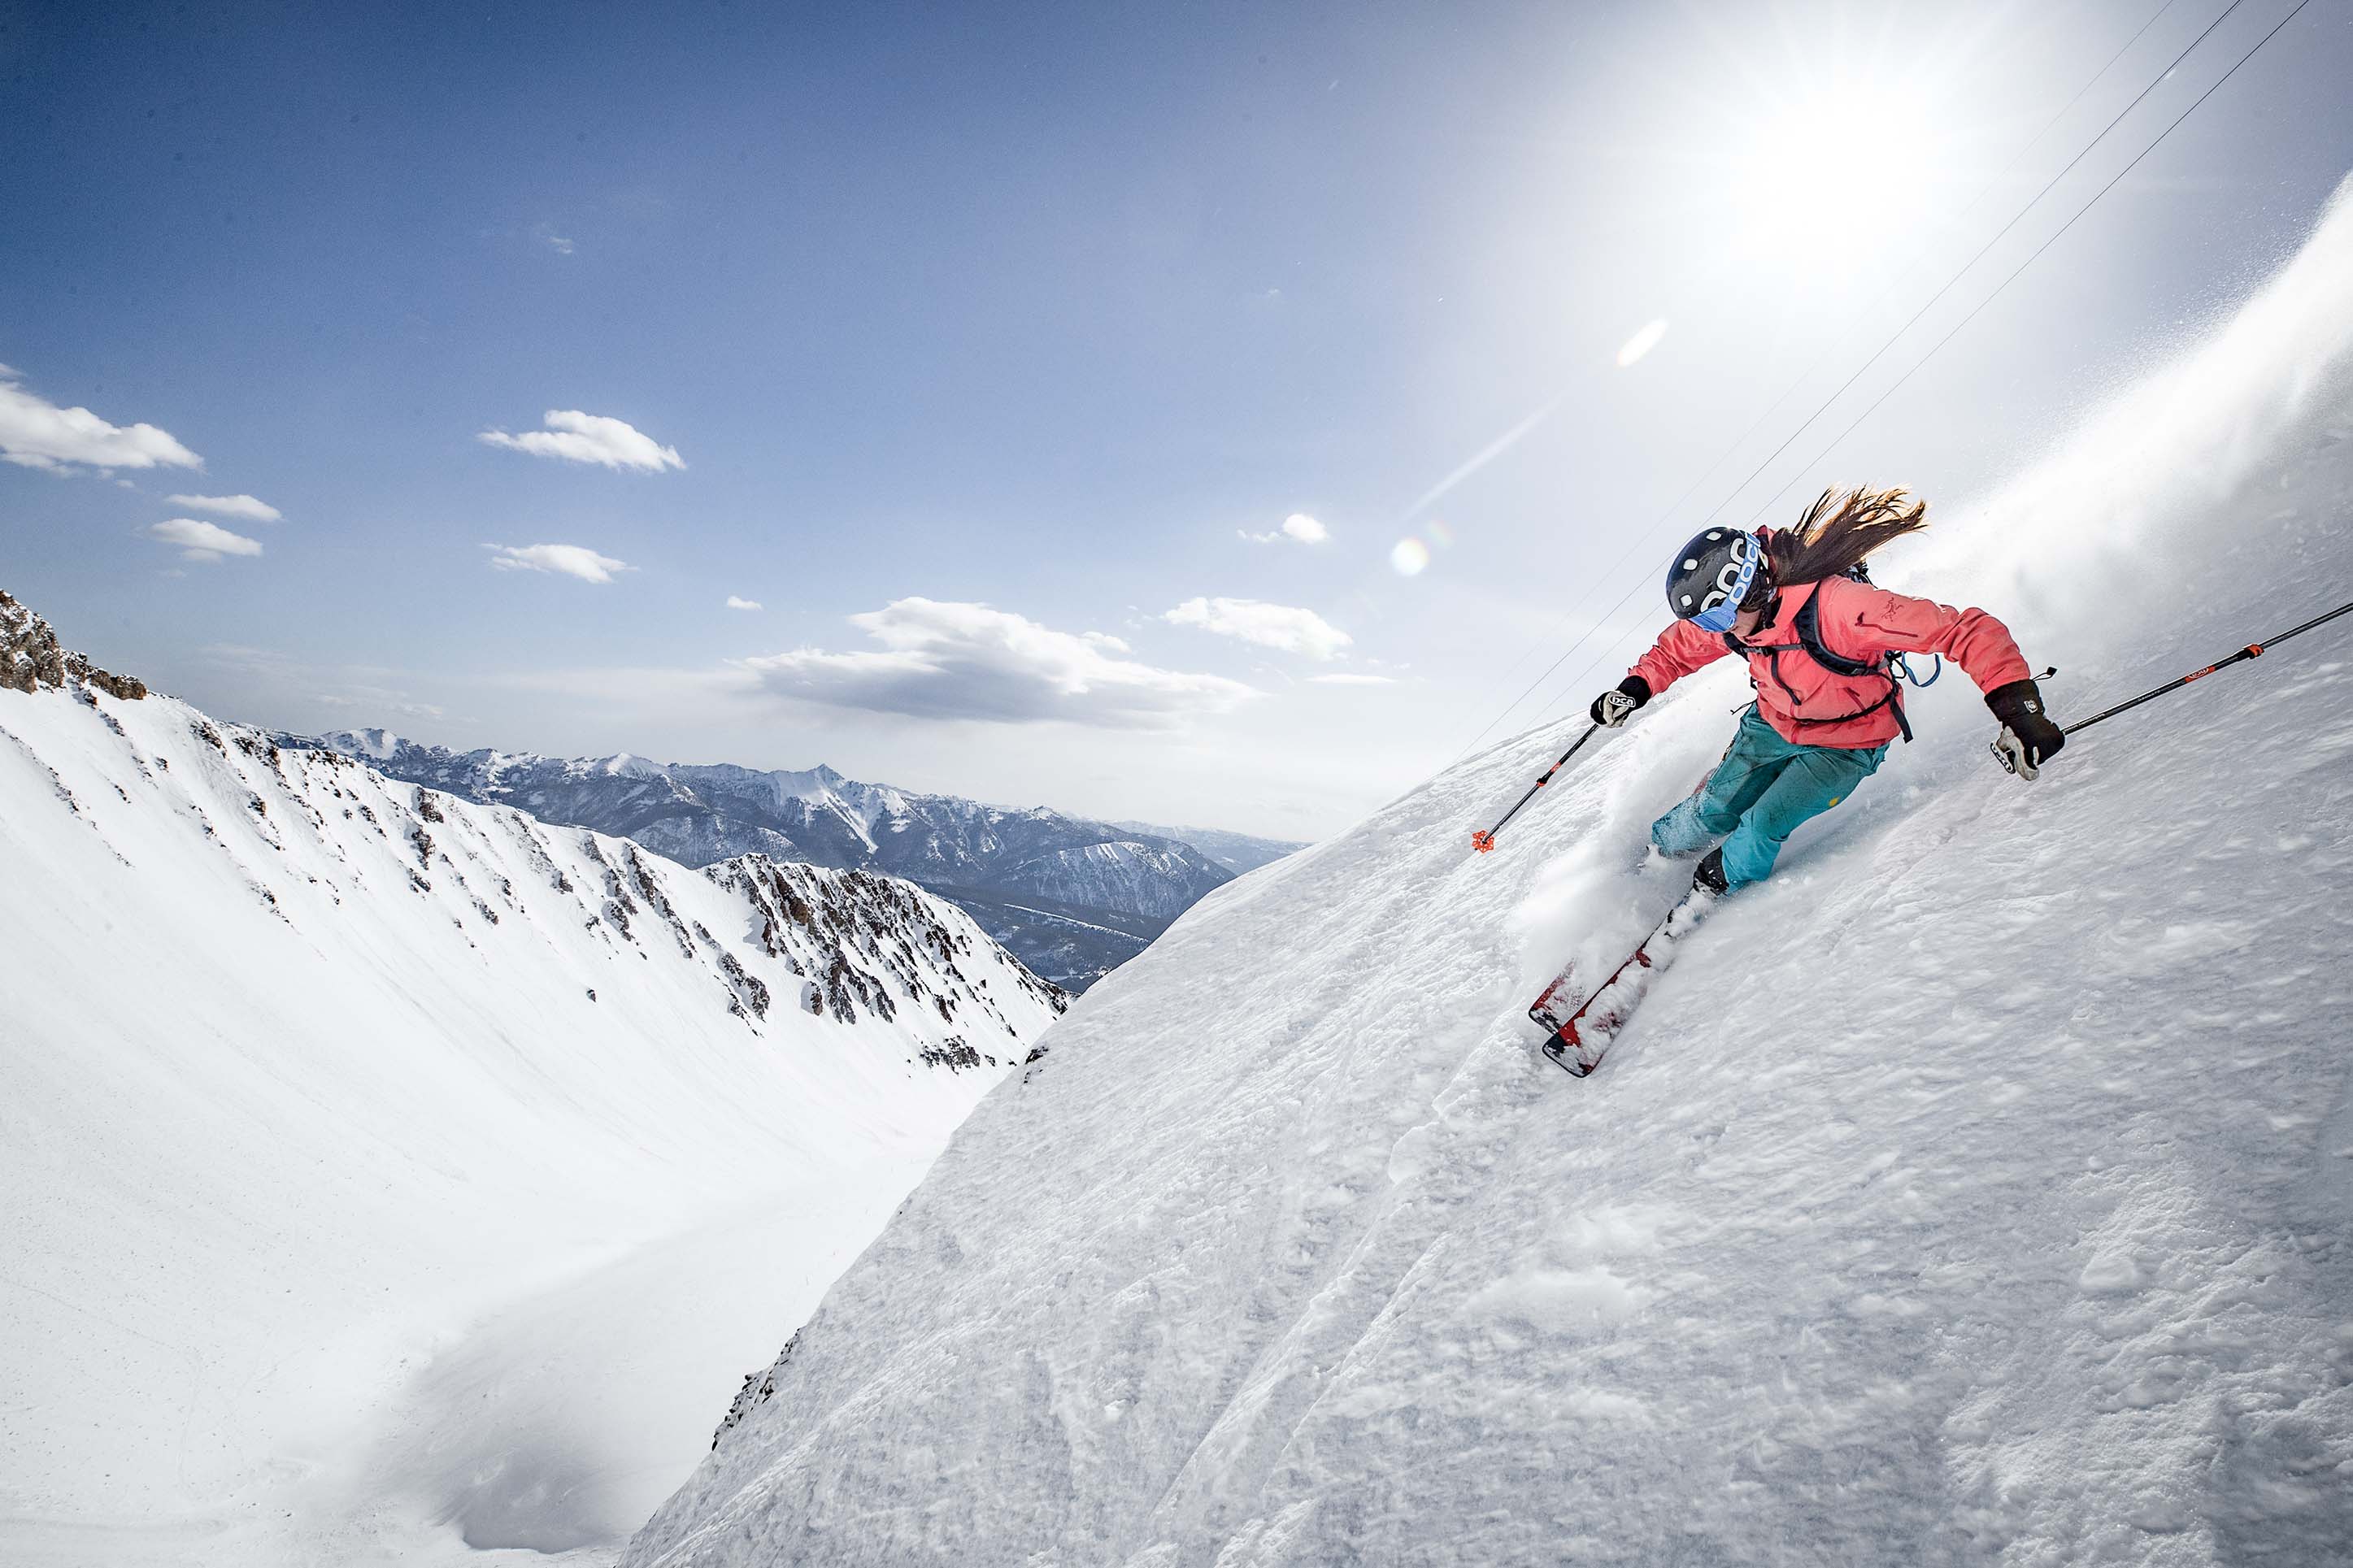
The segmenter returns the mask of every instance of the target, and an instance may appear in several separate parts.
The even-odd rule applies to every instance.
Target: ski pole
[[[2154,699],[2180,689],[2241,661],[2261,657],[2269,647],[2353,611],[2353,603],[2348,603],[2306,622],[2263,642],[2251,643],[2226,658],[2062,729],[2062,734],[2071,735]]]
[[[1495,836],[1559,771],[1602,726],[1594,722],[1536,781],[1493,827],[1483,832],[1473,831],[1472,839],[1474,849],[1482,854],[1493,850]]]

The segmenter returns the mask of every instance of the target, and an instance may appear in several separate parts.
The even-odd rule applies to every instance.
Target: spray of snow
[[[1905,580],[2005,605],[2022,637],[2131,647],[2146,642],[2150,625],[2198,613],[2213,599],[2209,580],[2218,560],[2251,577],[2265,571],[2258,561],[2239,559],[2242,546],[2296,501],[2280,494],[2279,454],[2314,437],[2342,441],[2353,433],[2353,178],[2327,204],[2308,243],[2271,279],[2173,363],[2125,394],[2009,484],[1936,526],[1916,551],[1908,547],[1888,557]],[[2302,605],[2275,566],[2281,591],[2251,635]]]

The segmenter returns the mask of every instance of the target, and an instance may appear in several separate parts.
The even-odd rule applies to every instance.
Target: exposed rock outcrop
[[[62,648],[48,623],[5,592],[0,590],[0,687],[29,693],[44,686],[57,689],[89,688],[124,700],[139,700],[147,695],[146,684],[135,678],[117,675],[96,667],[85,655]]]

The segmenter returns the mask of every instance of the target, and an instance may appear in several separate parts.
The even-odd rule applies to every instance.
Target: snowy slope
[[[624,1557],[638,1568],[787,1563],[1122,1564],[2344,1563],[2353,1523],[2353,1116],[2345,1016],[2353,991],[2353,632],[2335,627],[2084,736],[2032,786],[1993,767],[1986,711],[1957,676],[1914,703],[1922,737],[1691,941],[1596,1077],[1579,1083],[1538,1060],[1520,1009],[1564,951],[1614,956],[1675,889],[1630,869],[1643,826],[1712,764],[1746,689],[1726,664],[1677,689],[1591,757],[1483,858],[1467,843],[1574,732],[1547,729],[1453,768],[1349,832],[1214,894],[1077,1005],[1038,1065],[997,1090],[774,1368],[758,1401]],[[2003,612],[2078,715],[2353,595],[2353,215],[2340,204],[2306,253],[2232,322],[1984,506],[1943,513],[1941,542],[1891,553],[1889,576]]]
[[[456,1544],[564,1547],[618,1539],[686,1472],[744,1367],[760,1363],[875,1229],[987,1088],[1025,1058],[1061,1002],[948,902],[873,873],[735,860],[696,874],[617,839],[432,794],[332,753],[287,749],[159,695],[132,701],[73,682],[0,694],[0,1561],[322,1563]]]

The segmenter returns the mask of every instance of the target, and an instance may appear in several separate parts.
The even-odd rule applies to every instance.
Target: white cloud
[[[1385,686],[1396,683],[1393,678],[1368,674],[1334,673],[1309,677],[1310,683],[1348,686]]]
[[[559,254],[568,256],[574,254],[575,247],[573,239],[556,234],[550,224],[541,223],[533,229],[533,237]]]
[[[1237,531],[1240,537],[1249,542],[1258,543],[1272,543],[1286,540],[1311,545],[1327,542],[1330,537],[1329,530],[1318,520],[1305,513],[1293,513],[1284,520],[1279,530],[1255,534],[1240,530]]]
[[[490,564],[497,570],[522,570],[568,575],[594,584],[610,584],[615,574],[631,569],[622,561],[607,557],[585,547],[565,544],[535,544],[524,547],[485,545],[495,552]]]
[[[725,601],[725,607],[733,610],[748,611],[760,611],[765,607],[758,602],[730,595]]]
[[[357,694],[314,692],[311,700],[324,706],[344,710],[364,710],[372,714],[390,713],[404,717],[438,719],[446,716],[445,709],[438,705],[406,700],[403,694],[373,688],[360,688]]]
[[[177,518],[156,523],[144,530],[148,536],[160,542],[182,547],[184,560],[214,563],[227,556],[259,556],[264,548],[258,541],[232,532],[210,522],[194,519]]]
[[[1244,599],[1196,597],[1171,609],[1162,618],[1171,624],[1197,627],[1257,645],[1329,660],[1352,642],[1351,637],[1310,610]]]
[[[1107,728],[1162,728],[1196,714],[1225,711],[1258,694],[1253,688],[1221,677],[1168,670],[1113,656],[1125,646],[1102,634],[1071,635],[983,605],[908,598],[849,619],[882,647],[847,654],[807,649],[742,661],[769,693],[824,706],[923,718],[1018,723],[1055,721]]]
[[[283,514],[277,509],[248,494],[241,494],[232,496],[216,497],[175,493],[165,498],[171,504],[260,521],[279,521]]]
[[[481,432],[478,437],[482,443],[542,456],[622,469],[653,472],[686,467],[675,447],[662,447],[625,421],[575,411],[548,410],[543,417],[546,429],[513,435],[497,429]]]
[[[164,466],[201,468],[202,459],[165,431],[150,424],[117,426],[81,406],[61,408],[21,385],[21,373],[0,364],[0,459],[26,467],[64,473],[84,467],[102,468],[144,468]]]

